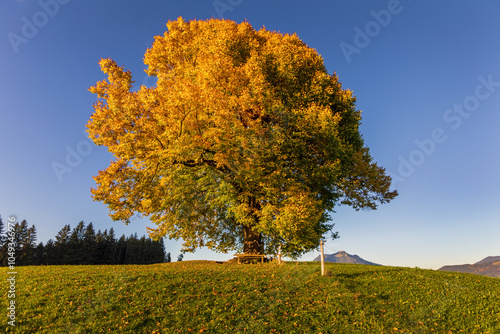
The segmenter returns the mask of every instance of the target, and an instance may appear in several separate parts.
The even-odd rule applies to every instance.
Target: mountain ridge
[[[500,256],[488,256],[482,260],[475,263],[475,264],[479,264],[495,262],[500,261]]]
[[[351,255],[344,251],[339,251],[339,252],[332,254],[325,254],[324,256],[325,258],[325,262],[344,263],[360,264],[371,265],[381,266],[380,264],[374,263],[363,259],[357,255]],[[314,261],[321,261],[321,257],[320,255],[313,260]]]
[[[473,264],[453,265],[446,265],[438,269],[440,271],[445,271],[466,273],[470,273],[485,276],[495,277],[500,278],[500,256],[489,256]]]

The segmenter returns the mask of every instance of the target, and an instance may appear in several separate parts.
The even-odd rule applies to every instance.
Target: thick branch
[[[175,160],[171,163],[176,164],[180,164],[187,167],[198,167],[206,165],[212,167],[221,172],[226,173],[232,173],[231,169],[226,166],[218,166],[217,162],[215,160],[211,159],[205,159],[202,155],[201,159],[197,160],[193,160],[179,161]],[[204,152],[214,154],[214,152],[207,150]]]

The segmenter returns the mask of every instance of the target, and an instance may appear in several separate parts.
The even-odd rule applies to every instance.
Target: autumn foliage
[[[184,240],[183,249],[189,251],[205,246],[218,251],[238,250],[273,253],[280,244],[285,255],[296,256],[316,248],[320,238],[333,228],[329,215],[337,204],[346,204],[358,209],[375,209],[378,204],[390,202],[398,193],[389,190],[391,179],[372,160],[359,132],[360,112],[355,109],[355,98],[350,91],[342,88],[336,75],[328,74],[320,55],[296,36],[269,31],[263,28],[257,31],[246,21],[240,24],[227,20],[185,21],[181,18],[167,23],[168,31],[162,36],[157,36],[151,48],[147,50],[144,59],[147,74],[157,78],[156,87],[132,90],[132,74],[109,59],[101,59],[100,65],[107,78],[89,89],[99,97],[88,125],[89,136],[96,144],[107,147],[116,159],[95,178],[98,187],[92,189],[93,199],[107,204],[113,219],[127,222],[136,213],[146,216],[158,227],[149,231],[152,237],[167,237]]]

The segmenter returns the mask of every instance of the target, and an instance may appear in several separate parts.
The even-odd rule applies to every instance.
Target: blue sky
[[[327,253],[343,250],[380,264],[438,269],[445,264],[473,263],[491,255],[500,255],[500,176],[500,37],[499,2],[491,0],[477,2],[461,1],[446,4],[428,0],[340,1],[286,1],[234,0],[150,0],[146,1],[90,0],[4,0],[0,6],[0,212],[5,222],[12,214],[37,226],[38,241],[47,242],[67,223],[73,227],[81,220],[103,230],[113,227],[118,235],[145,234],[149,221],[137,220],[128,225],[112,221],[104,204],[91,201],[90,188],[94,186],[93,175],[106,168],[112,158],[104,148],[92,145],[83,133],[96,97],[86,90],[104,77],[98,66],[99,59],[109,57],[131,70],[137,85],[155,83],[144,74],[143,55],[155,36],[165,33],[167,20],[222,17],[240,22],[246,19],[257,29],[261,27],[285,33],[297,33],[302,40],[322,54],[329,73],[336,72],[345,87],[353,90],[363,117],[361,130],[375,160],[394,176],[394,187],[400,194],[393,202],[374,211],[356,212],[348,207],[340,207],[333,217],[341,238],[326,244]],[[229,259],[233,254],[219,254],[202,249],[185,255],[185,259]],[[179,254],[180,243],[166,239],[166,246],[174,258]],[[302,256],[307,261],[317,256],[316,252]]]

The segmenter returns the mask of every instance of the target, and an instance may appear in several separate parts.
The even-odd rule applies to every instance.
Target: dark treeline
[[[73,229],[67,224],[55,235],[55,240],[49,239],[45,245],[41,242],[37,244],[37,231],[34,225],[29,227],[27,221],[16,222],[12,231],[8,231],[8,224],[3,222],[0,215],[0,265],[7,266],[10,258],[15,260],[15,266],[30,265],[82,265],[105,264],[148,264],[170,262],[170,253],[165,254],[163,239],[156,241],[143,236],[139,239],[136,233],[128,237],[123,236],[116,240],[113,229],[95,232],[92,222],[87,225],[82,221]],[[9,244],[14,241],[14,252],[9,251]]]

